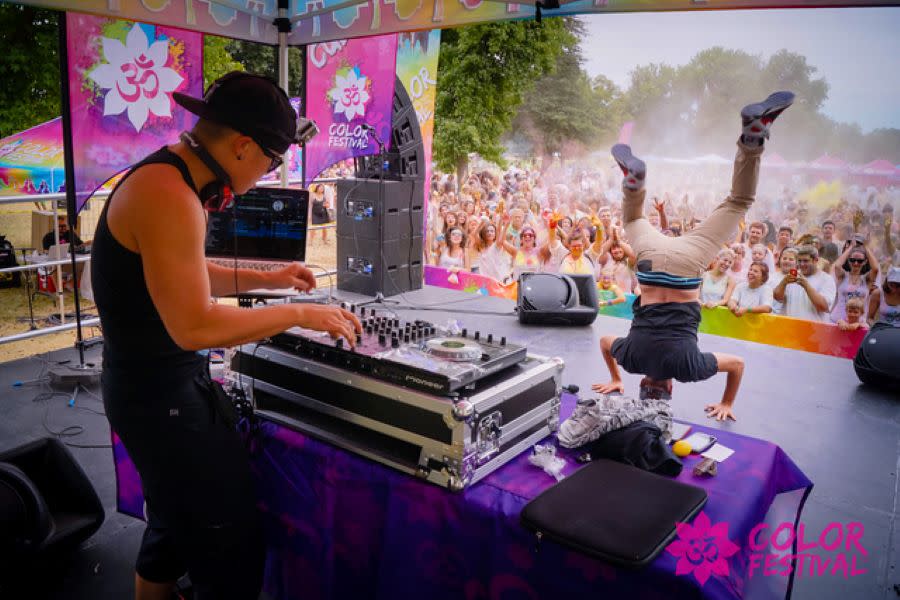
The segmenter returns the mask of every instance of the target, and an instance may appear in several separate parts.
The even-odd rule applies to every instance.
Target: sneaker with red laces
[[[611,152],[613,157],[624,173],[623,187],[630,190],[639,190],[643,188],[646,175],[646,167],[645,162],[633,156],[630,146],[623,144],[617,144],[612,147]]]
[[[769,127],[776,118],[794,102],[795,96],[791,91],[780,91],[772,94],[761,102],[747,105],[741,110],[742,128],[741,142],[749,146],[759,146],[763,144],[764,140],[769,138]]]

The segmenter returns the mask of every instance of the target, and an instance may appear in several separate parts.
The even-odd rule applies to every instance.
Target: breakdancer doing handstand
[[[705,380],[720,372],[727,372],[727,380],[721,403],[706,405],[707,416],[720,420],[735,419],[732,408],[743,373],[744,361],[740,356],[720,353],[707,353],[699,351],[697,333],[701,316],[699,290],[702,274],[724,244],[733,239],[735,232],[754,200],[763,145],[772,123],[795,100],[792,92],[776,92],[763,101],[745,106],[741,112],[743,131],[738,141],[733,173],[731,195],[694,229],[677,238],[668,237],[657,231],[643,216],[646,169],[645,162],[633,156],[629,146],[619,143],[612,148],[613,156],[623,172],[623,216],[625,233],[637,256],[637,276],[642,293],[634,302],[631,329],[626,337],[604,336],[601,340],[601,349],[611,376],[611,382],[591,386],[595,392],[606,393],[624,391],[618,364],[631,373],[644,374],[641,384],[642,395],[670,396],[673,378],[685,382]]]

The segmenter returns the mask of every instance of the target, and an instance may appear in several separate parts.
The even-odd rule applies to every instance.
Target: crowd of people
[[[739,317],[749,313],[767,313],[832,323],[846,330],[865,328],[878,319],[900,325],[900,257],[897,240],[900,229],[893,217],[900,202],[900,186],[876,187],[845,186],[842,197],[831,202],[809,201],[809,185],[797,179],[761,183],[758,201],[703,277],[700,299],[706,308],[725,307]],[[641,294],[635,271],[635,254],[623,229],[621,176],[610,161],[602,157],[589,164],[562,165],[557,162],[545,168],[515,165],[504,172],[492,168],[476,169],[461,182],[452,174],[433,173],[426,236],[426,261],[451,270],[472,271],[510,285],[523,272],[591,273],[597,281],[602,304],[625,302],[625,294]],[[698,226],[727,192],[728,180],[724,172],[663,165],[654,169],[655,180],[648,181],[647,219],[654,228],[668,236],[678,237]]]

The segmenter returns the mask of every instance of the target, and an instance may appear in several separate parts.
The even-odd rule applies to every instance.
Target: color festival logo
[[[357,149],[364,149],[368,147],[369,141],[369,131],[360,123],[353,125],[352,121],[357,117],[364,118],[366,111],[366,106],[370,101],[372,97],[370,93],[371,81],[361,73],[359,66],[339,68],[335,73],[335,78],[333,86],[327,93],[327,100],[333,107],[335,121],[329,127],[328,145],[333,148],[340,147],[347,147]],[[346,122],[337,122],[337,115],[342,115]]]
[[[166,66],[169,54],[168,40],[162,39],[150,44],[144,29],[136,23],[127,35],[125,45],[120,40],[105,37],[101,38],[104,56],[107,62],[98,66],[87,75],[107,92],[104,99],[104,116],[121,114],[127,111],[127,117],[137,132],[141,130],[151,112],[158,117],[172,117],[170,95],[183,82],[183,77],[175,70]]]
[[[751,578],[759,572],[766,577],[774,576],[787,577],[793,574],[797,577],[841,576],[845,579],[867,573],[867,569],[859,566],[868,559],[869,553],[862,543],[864,525],[858,522],[843,523],[837,522],[829,523],[816,538],[808,538],[805,524],[801,523],[795,527],[793,523],[783,522],[774,527],[764,523],[754,526],[748,536],[747,579]],[[728,522],[712,523],[705,513],[701,512],[692,523],[676,523],[677,538],[665,550],[677,558],[676,575],[692,575],[702,587],[713,575],[728,577],[730,570],[728,562],[741,548],[728,538]]]
[[[700,512],[692,524],[680,522],[676,524],[677,538],[665,550],[679,559],[676,568],[676,575],[693,575],[702,587],[712,575],[726,576],[730,573],[727,559],[738,552],[739,547],[728,538],[728,523],[723,522],[712,525],[705,512]]]

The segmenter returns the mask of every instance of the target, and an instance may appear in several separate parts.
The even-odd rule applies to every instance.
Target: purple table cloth
[[[778,445],[715,429],[719,441],[736,452],[719,466],[718,477],[703,480],[691,474],[698,457],[689,457],[678,480],[707,489],[709,500],[703,511],[712,524],[728,523],[727,537],[740,548],[727,559],[727,574],[712,574],[702,585],[696,576],[678,567],[679,558],[665,550],[651,564],[637,572],[616,568],[537,538],[518,523],[522,507],[556,481],[528,462],[526,452],[463,493],[452,493],[265,420],[249,441],[268,545],[264,590],[277,599],[358,598],[496,599],[533,598],[700,598],[783,597],[789,593],[789,577],[747,578],[750,550],[746,541],[753,526],[765,522],[777,497],[783,521],[796,522],[812,484]],[[143,504],[139,478],[119,440],[114,438],[119,511],[142,518]],[[563,416],[575,406],[573,397],[563,397]],[[580,467],[567,452],[567,475]],[[601,494],[584,502],[603,502]],[[692,431],[711,431],[694,424]]]

